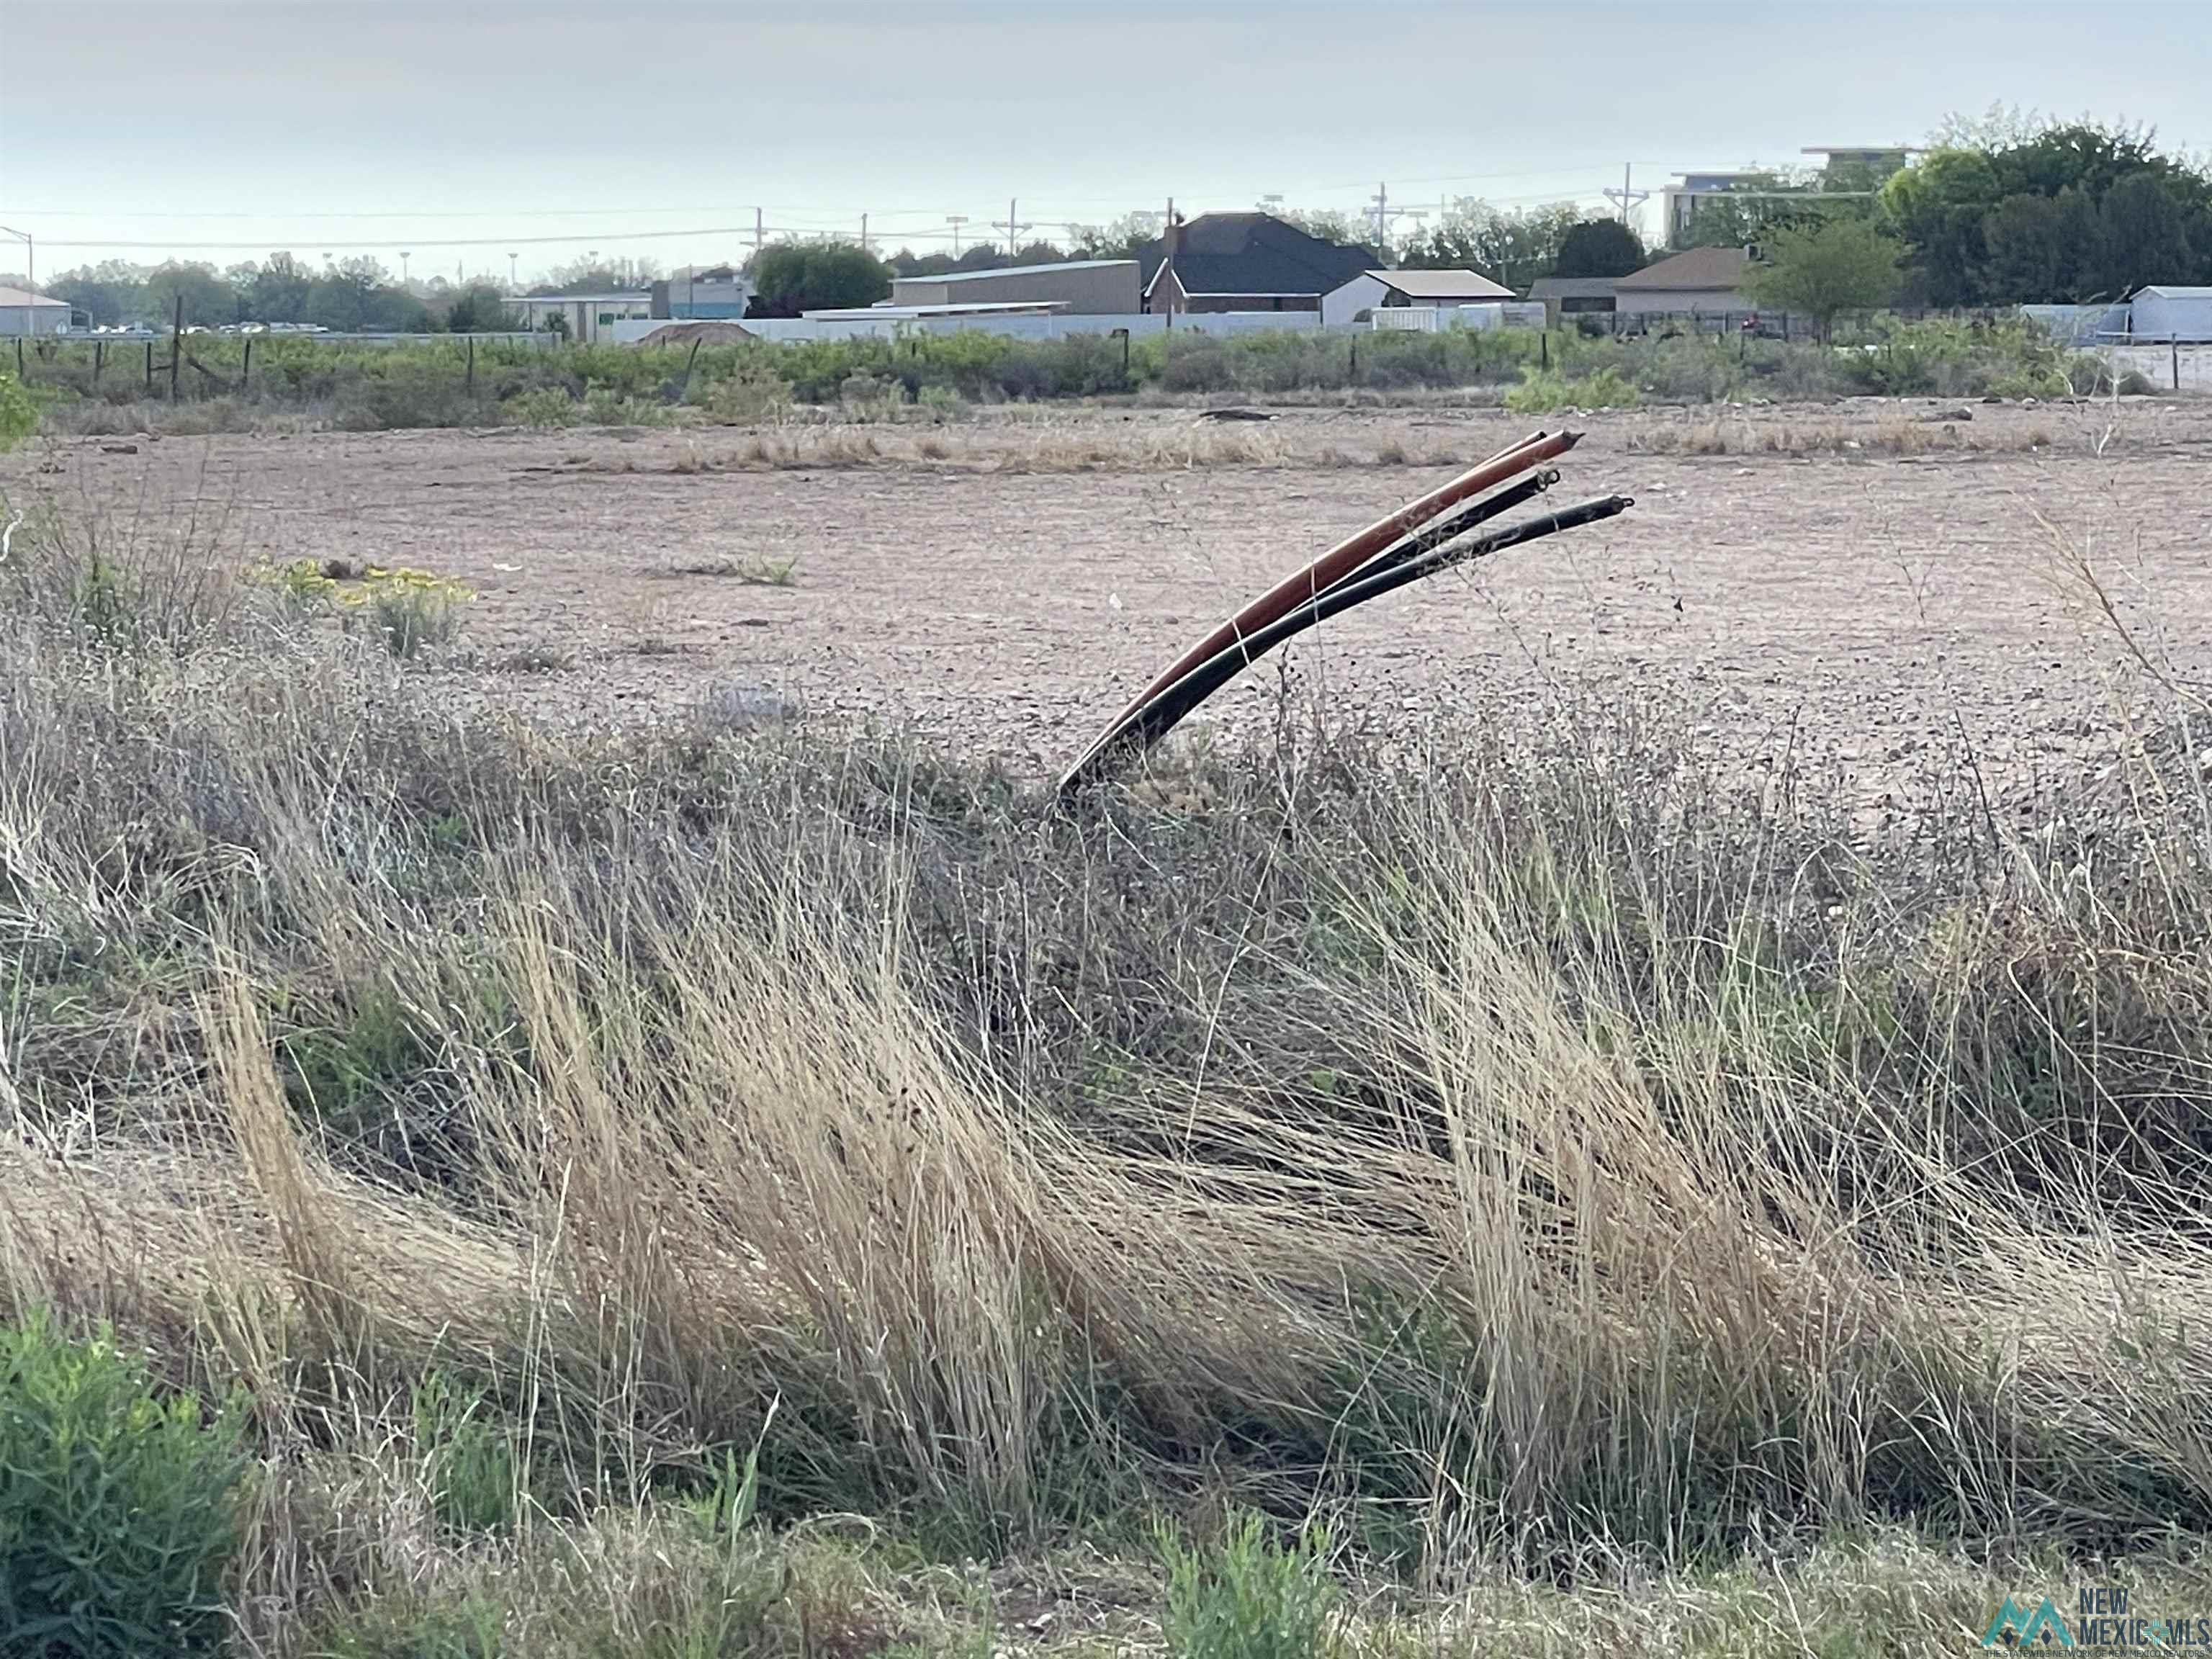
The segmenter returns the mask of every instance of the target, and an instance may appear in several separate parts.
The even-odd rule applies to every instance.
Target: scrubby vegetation
[[[224,586],[215,548],[39,519],[0,575],[1,1291],[14,1324],[0,1422],[86,1421],[117,1475],[67,1502],[115,1557],[60,1630],[26,1597],[37,1459],[3,1512],[10,1650],[145,1651],[112,1618],[199,1632],[210,1583],[244,1650],[392,1654],[873,1653],[1113,1641],[1196,1655],[1428,1650],[1903,1652],[1972,1638],[2002,1592],[2121,1574],[2191,1613],[2208,1593],[2212,1165],[2212,811],[2197,750],[2158,724],[2113,735],[2114,773],[2081,781],[2021,836],[1993,822],[1962,758],[1923,779],[1913,839],[1869,838],[1806,781],[1768,788],[1711,775],[1664,709],[1578,704],[1427,737],[1328,726],[1256,750],[1167,756],[1155,776],[1065,811],[1031,781],[878,736],[752,722],[556,736],[453,714],[432,641],[398,655],[270,582]],[[204,1556],[129,1553],[133,1527],[181,1528]]]
[[[92,342],[41,345],[27,362],[27,388],[52,429],[87,433],[227,430],[299,422],[358,429],[455,426],[753,424],[824,406],[872,417],[902,409],[941,413],[970,403],[1127,398],[1376,398],[1436,388],[1489,388],[1516,407],[1602,407],[1630,403],[1829,398],[1856,393],[2063,397],[2112,390],[2099,359],[2063,349],[2030,325],[1880,321],[1839,332],[1836,346],[1683,335],[1618,339],[1518,330],[1331,335],[1281,331],[1218,337],[1185,333],[1124,342],[1092,335],[1029,342],[972,331],[919,337],[658,348],[602,346],[552,349],[461,340],[375,347],[301,339],[256,340],[249,368],[240,340],[205,336],[186,343],[194,364],[182,402],[165,402],[165,380],[149,387],[136,355],[118,352],[97,373]]]

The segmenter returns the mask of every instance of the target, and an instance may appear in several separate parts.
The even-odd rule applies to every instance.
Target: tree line
[[[306,325],[339,332],[493,331],[519,326],[512,307],[489,280],[452,285],[441,279],[415,287],[405,286],[374,258],[356,258],[314,267],[291,253],[280,252],[220,270],[205,262],[174,261],[149,267],[114,259],[65,272],[45,286],[53,297],[65,301],[94,326],[167,325],[179,314],[186,326],[219,327],[246,323]]]

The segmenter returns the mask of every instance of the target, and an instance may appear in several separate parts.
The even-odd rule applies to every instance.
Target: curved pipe
[[[1299,633],[1350,608],[1449,568],[1556,533],[1615,516],[1632,505],[1632,499],[1614,495],[1534,518],[1455,545],[1438,546],[1337,584],[1261,630],[1231,644],[1145,704],[1133,717],[1120,724],[1071,768],[1058,787],[1064,799],[1101,779],[1109,767],[1154,744],[1181,720],[1252,661]]]
[[[1539,431],[1349,537],[1304,568],[1282,580],[1184,652],[1119,712],[1075,766],[1079,769],[1149,701],[1241,638],[1258,632],[1355,572],[1395,540],[1455,505],[1571,449],[1582,434],[1572,433],[1549,434]]]

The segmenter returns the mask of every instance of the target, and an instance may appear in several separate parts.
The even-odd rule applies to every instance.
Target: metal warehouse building
[[[1062,302],[1067,314],[1088,315],[1135,313],[1142,309],[1139,262],[1133,260],[1091,260],[894,279],[891,305],[900,307]]]
[[[51,335],[65,331],[72,313],[68,303],[18,288],[0,286],[0,336]]]
[[[2136,337],[2193,342],[2212,342],[2212,288],[2156,285],[2141,288],[2132,298],[2130,330]]]

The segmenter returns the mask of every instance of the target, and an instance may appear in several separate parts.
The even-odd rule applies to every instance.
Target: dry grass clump
[[[1465,459],[1455,447],[1412,444],[1394,436],[1363,450],[1304,441],[1304,434],[1270,424],[1230,424],[1146,417],[1139,421],[1009,419],[937,428],[917,425],[836,425],[799,421],[759,427],[727,445],[708,447],[692,441],[665,464],[653,455],[574,456],[551,471],[629,475],[665,472],[688,477],[734,471],[842,471],[875,468],[1045,476],[1094,471],[1158,471],[1247,467],[1313,469],[1461,465]]]
[[[0,947],[8,956],[0,1067],[15,1147],[0,1166],[0,1294],[127,1328],[184,1377],[250,1388],[276,1484],[240,1603],[348,1632],[492,1617],[556,1650],[609,1617],[605,1586],[631,1583],[670,1620],[740,1618],[715,1639],[781,1651],[789,1566],[756,1534],[677,1508],[747,1482],[763,1517],[863,1512],[973,1550],[1140,1527],[1151,1510],[1334,1516],[1346,1565],[1444,1591],[1502,1565],[1570,1577],[1631,1556],[1674,1566],[1877,1522],[2115,1548],[2212,1523],[2212,1246],[2191,1218],[2212,1195],[2212,998],[2204,801],[2162,775],[2089,842],[1999,842],[1971,819],[1917,852],[1855,853],[1822,811],[1732,797],[1622,711],[1563,726],[1526,756],[1469,731],[1419,753],[1359,737],[1201,763],[1185,814],[1120,794],[1065,814],[1028,786],[901,746],[792,730],[563,739],[454,720],[404,668],[340,640],[216,617],[184,645],[126,629],[90,641],[25,602],[0,629]],[[457,1546],[442,1501],[492,1540]]]
[[[1887,419],[1870,423],[1809,426],[1777,421],[1718,418],[1661,425],[1629,432],[1623,446],[1631,453],[1700,455],[1762,455],[1868,454],[1901,455],[2034,453],[2050,448],[2054,440],[2047,427],[1987,428],[1954,421]]]

